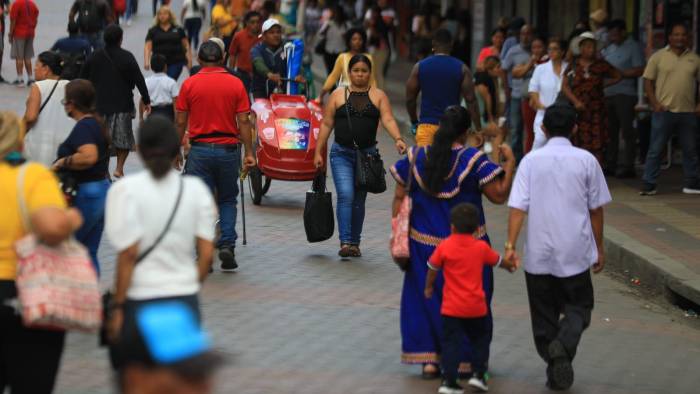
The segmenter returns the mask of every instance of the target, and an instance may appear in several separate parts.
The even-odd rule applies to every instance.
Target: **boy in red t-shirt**
[[[452,235],[440,243],[428,261],[429,268],[425,288],[425,298],[433,297],[433,286],[439,270],[444,270],[444,283],[441,311],[443,324],[442,365],[444,378],[438,394],[462,394],[464,389],[457,383],[458,366],[460,361],[461,344],[466,333],[472,348],[472,376],[467,384],[482,391],[489,390],[484,377],[489,353],[489,341],[486,329],[487,304],[482,282],[484,265],[499,266],[513,273],[517,268],[517,262],[504,261],[485,241],[475,239],[472,235],[477,229],[479,224],[479,211],[473,204],[463,203],[454,207],[450,213],[450,219]]]

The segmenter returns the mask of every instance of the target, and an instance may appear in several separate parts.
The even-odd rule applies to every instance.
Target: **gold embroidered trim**
[[[503,172],[503,170],[501,167],[497,167],[491,174],[484,178],[479,181],[479,185],[482,186],[490,182],[497,176]]]
[[[412,227],[410,227],[409,237],[415,241],[425,245],[437,247],[445,238],[438,237],[423,233]],[[476,239],[482,239],[486,237],[487,233],[486,226],[480,226],[477,230],[472,236]]]
[[[459,176],[457,182],[457,186],[451,191],[438,193],[435,197],[442,199],[448,199],[453,197],[458,194],[460,190],[460,186],[465,177],[469,174],[472,168],[478,159],[485,154],[481,151],[478,151],[470,160],[466,168]],[[414,176],[419,185],[426,193],[431,194],[428,190],[418,172],[416,168],[414,168]]]
[[[401,362],[405,364],[412,364],[439,363],[440,359],[437,353],[432,352],[430,353],[402,353],[401,358]]]

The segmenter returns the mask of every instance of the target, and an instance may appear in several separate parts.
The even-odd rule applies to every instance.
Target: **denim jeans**
[[[88,249],[95,269],[98,274],[100,273],[100,267],[97,254],[104,228],[104,218],[107,192],[110,186],[109,180],[105,179],[99,181],[80,183],[77,194],[74,201],[74,205],[80,212],[83,217],[83,224],[78,230],[75,235],[76,239],[80,242]]]
[[[105,46],[103,35],[103,31],[101,29],[99,32],[93,33],[84,34],[84,38],[85,38],[89,41],[91,46],[92,46],[93,52],[104,48]]]
[[[177,81],[181,74],[183,69],[184,68],[186,64],[183,62],[178,62],[180,63],[175,63],[167,65],[167,69],[166,74],[171,78]]]
[[[199,177],[205,182],[215,196],[218,205],[220,218],[220,237],[217,243],[218,248],[226,247],[235,248],[237,237],[235,228],[237,213],[236,203],[239,192],[238,182],[240,167],[240,145],[232,145],[228,147],[206,147],[193,145],[187,158],[185,173]]]
[[[361,236],[365,214],[365,204],[367,192],[365,191],[356,190],[354,183],[355,173],[356,153],[354,149],[344,147],[336,143],[331,146],[330,161],[337,197],[337,219],[339,232],[339,236],[341,244],[359,245],[361,240]],[[376,147],[364,148],[363,152],[370,153],[376,151]]]
[[[653,113],[649,148],[646,159],[643,178],[644,182],[655,185],[660,171],[660,166],[663,152],[666,145],[674,130],[678,130],[680,144],[683,152],[683,169],[686,186],[693,186],[698,180],[698,154],[696,149],[698,126],[697,119],[694,113],[681,113],[663,112],[661,113]]]
[[[202,17],[195,17],[193,18],[187,18],[184,23],[190,45],[194,50],[198,49],[200,41],[200,32],[202,25]]]
[[[521,160],[523,156],[523,121],[521,109],[521,105],[522,99],[512,97],[510,103],[510,111],[509,115],[510,127],[510,144],[517,162]]]

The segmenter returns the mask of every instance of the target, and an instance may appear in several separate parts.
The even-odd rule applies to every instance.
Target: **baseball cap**
[[[570,47],[574,50],[574,54],[576,55],[578,49],[583,41],[588,40],[592,40],[596,42],[597,44],[597,39],[594,33],[590,32],[591,31],[587,31],[582,33],[578,36],[573,39],[572,39]]]
[[[217,37],[212,37],[207,40],[216,43],[221,49],[222,53],[225,52],[225,44],[223,40]]]
[[[210,41],[206,41],[202,43],[199,49],[198,54],[199,59],[206,62],[213,63],[220,62],[223,58],[223,52],[220,46],[216,42]]]
[[[276,19],[272,18],[269,18],[263,23],[261,33],[259,36],[260,38],[267,31],[271,29],[272,27],[277,26],[282,26],[280,22]]]

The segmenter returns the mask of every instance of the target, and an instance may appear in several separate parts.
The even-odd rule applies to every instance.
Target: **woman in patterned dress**
[[[602,166],[606,146],[608,141],[608,125],[607,114],[604,99],[604,88],[620,82],[622,77],[620,72],[605,60],[597,58],[597,42],[592,32],[584,32],[574,41],[572,45],[578,44],[581,54],[567,67],[562,85],[562,91],[573,104],[578,111],[577,132],[572,135],[571,140],[574,145],[587,150],[593,154]]]
[[[425,298],[423,292],[427,270],[426,263],[438,244],[450,234],[449,213],[451,208],[460,203],[467,202],[474,204],[480,209],[480,226],[475,235],[477,239],[489,240],[485,226],[485,218],[482,207],[482,192],[492,203],[501,204],[506,202],[512,184],[515,162],[511,149],[503,144],[499,148],[505,160],[502,167],[490,161],[482,151],[466,146],[471,119],[466,109],[459,106],[452,106],[447,108],[431,146],[414,148],[408,152],[408,157],[399,160],[390,170],[397,183],[393,208],[393,216],[397,215],[400,204],[407,191],[412,199],[410,238],[410,263],[406,268],[401,303],[402,362],[408,364],[423,364],[423,378],[436,378],[440,376],[439,363],[442,330],[440,312],[443,281],[441,272],[435,284],[435,296],[430,299]],[[483,272],[483,283],[489,306],[488,320],[490,337],[492,329],[490,303],[493,293],[493,268],[486,266]],[[465,336],[464,356],[459,371],[468,373],[469,345]],[[411,176],[410,191],[405,189]]]

